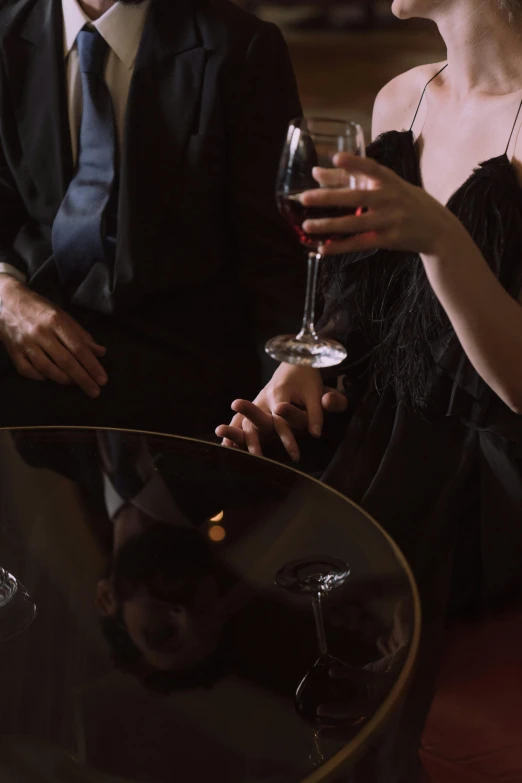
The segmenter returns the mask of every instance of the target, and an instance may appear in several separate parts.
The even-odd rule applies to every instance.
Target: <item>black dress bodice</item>
[[[348,365],[342,368],[348,379],[348,393],[360,397],[350,424],[324,479],[366,508],[391,533],[406,554],[420,583],[437,569],[436,557],[447,560],[448,580],[447,590],[456,606],[468,603],[472,596],[490,601],[515,588],[522,573],[522,417],[512,412],[481,379],[468,360],[449,322],[446,328],[426,345],[433,365],[433,385],[429,407],[420,411],[399,399],[392,383],[378,392],[361,368],[367,347],[352,319],[358,275],[365,265],[371,265],[372,274],[396,264],[422,265],[417,254],[379,250],[351,255],[342,262],[345,285],[331,293],[323,324],[349,347]],[[450,198],[447,206],[464,225],[502,285],[516,298],[522,287],[522,193],[515,170],[505,154],[482,163]],[[368,154],[416,186],[422,187],[415,141],[411,131],[391,132],[382,135],[368,147]]]

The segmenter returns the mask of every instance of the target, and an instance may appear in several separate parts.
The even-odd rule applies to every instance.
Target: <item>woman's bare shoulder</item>
[[[395,77],[382,88],[375,99],[372,122],[372,138],[374,139],[382,133],[391,130],[401,131],[410,127],[423,90],[428,81],[444,66],[444,62],[418,66]]]

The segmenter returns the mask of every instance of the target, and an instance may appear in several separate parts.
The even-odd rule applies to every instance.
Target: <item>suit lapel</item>
[[[133,256],[141,257],[153,251],[154,242],[176,184],[176,174],[182,161],[189,137],[197,122],[203,78],[207,54],[199,39],[190,0],[152,0],[135,66],[127,110],[125,141],[122,159],[118,254],[118,277],[134,276],[137,270],[127,264]]]
[[[67,109],[66,76],[63,52],[63,24],[60,0],[37,0],[17,33],[9,35],[4,42],[4,58],[9,90],[15,114],[23,158],[29,174],[53,210],[57,209],[62,200],[73,172],[72,157]]]

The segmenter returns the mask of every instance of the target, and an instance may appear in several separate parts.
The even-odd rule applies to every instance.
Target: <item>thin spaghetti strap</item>
[[[518,111],[511,131],[504,155],[507,157],[507,154],[512,138],[520,113],[522,109],[522,100],[519,105]]]
[[[418,105],[410,127],[410,132],[411,132],[420,108],[426,90],[430,83],[448,67],[448,62],[447,64],[431,78],[427,83],[424,88]]]

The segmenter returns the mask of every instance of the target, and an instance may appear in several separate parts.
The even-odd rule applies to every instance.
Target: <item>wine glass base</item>
[[[342,586],[350,576],[350,569],[346,562],[328,555],[297,559],[287,564],[276,573],[275,582],[279,587],[295,594],[310,594],[315,595],[319,592],[325,594],[338,587]]]
[[[9,575],[15,586],[15,588],[8,597],[0,606],[0,641],[4,641],[21,633],[27,629],[32,623],[36,615],[36,605],[22,584]]]
[[[268,341],[265,347],[266,353],[274,359],[281,362],[317,368],[324,368],[338,365],[347,357],[346,349],[338,342],[321,338],[313,339],[298,338],[291,335],[285,335],[276,337]]]

